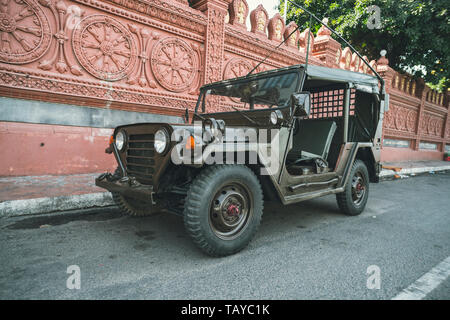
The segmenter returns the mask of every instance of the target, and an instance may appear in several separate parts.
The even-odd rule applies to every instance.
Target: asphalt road
[[[450,255],[450,174],[437,174],[372,184],[368,206],[363,214],[357,217],[348,217],[339,213],[334,196],[317,199],[286,207],[267,202],[260,230],[248,248],[233,256],[222,258],[211,258],[204,255],[195,247],[184,232],[182,218],[167,214],[144,218],[132,218],[123,216],[114,208],[0,219],[0,299],[391,299]],[[67,267],[75,264],[80,267],[81,286],[79,290],[66,288]],[[377,265],[380,271],[380,289],[367,289],[367,267]],[[427,295],[425,299],[450,299],[450,278]]]

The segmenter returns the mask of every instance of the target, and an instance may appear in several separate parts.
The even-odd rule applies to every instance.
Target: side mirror
[[[291,106],[293,110],[293,115],[296,117],[308,117],[310,113],[311,104],[311,100],[310,93],[308,92],[301,92],[299,93],[295,93],[291,95]]]

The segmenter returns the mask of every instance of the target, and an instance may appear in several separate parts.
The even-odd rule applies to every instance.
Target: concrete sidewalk
[[[88,208],[110,206],[114,204],[110,193],[103,189],[95,186],[95,179],[100,173],[86,174],[55,176],[38,176],[4,177],[0,178],[0,217],[20,215],[48,213],[58,211],[70,210]]]
[[[58,176],[40,176],[6,177],[0,178],[0,217],[46,213],[78,209],[110,206],[114,205],[111,194],[103,189],[96,187],[94,182],[96,177],[101,173],[95,173],[93,174],[85,174]],[[390,179],[403,178],[424,173],[432,173],[445,170],[450,170],[450,162],[438,161],[411,161],[407,162],[387,163],[382,164],[384,168],[381,174],[381,179]]]
[[[408,176],[413,176],[418,174],[429,173],[434,173],[440,171],[450,170],[450,162],[446,161],[406,161],[404,162],[387,162],[383,163],[383,169],[380,175],[380,179],[396,178],[400,178]]]

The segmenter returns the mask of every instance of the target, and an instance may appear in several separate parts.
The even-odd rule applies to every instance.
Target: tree
[[[447,0],[430,0],[426,1],[404,0],[343,0],[339,1],[319,0],[290,0],[299,4],[319,17],[327,17],[329,21],[329,26],[336,30],[360,52],[372,59],[377,59],[381,50],[386,48],[390,66],[395,69],[406,71],[417,77],[422,77],[427,81],[437,86],[440,90],[450,87],[450,76],[449,72],[450,56],[450,21]],[[288,3],[287,20],[294,21],[304,29],[309,27],[309,15]],[[376,13],[369,8],[374,5],[380,8],[380,22],[373,28],[374,23],[373,17]],[[313,20],[312,30],[316,33],[320,26],[319,22]],[[280,12],[284,12],[284,4],[280,4]]]

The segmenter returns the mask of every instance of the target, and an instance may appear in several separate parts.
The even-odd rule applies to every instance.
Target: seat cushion
[[[325,159],[327,158],[330,145],[337,127],[335,122],[330,120],[324,120],[307,119],[299,121],[299,132],[294,136],[293,143],[293,148],[290,153],[291,160],[294,154],[297,158],[304,157],[313,158],[315,157]]]

